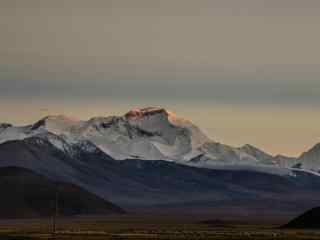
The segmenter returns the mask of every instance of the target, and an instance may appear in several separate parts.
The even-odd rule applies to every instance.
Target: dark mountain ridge
[[[283,226],[283,228],[287,228],[306,229],[318,229],[320,228],[320,224],[319,220],[320,216],[320,207],[316,207],[307,211],[301,215],[296,218],[292,220],[287,224]]]
[[[147,207],[178,206],[184,207],[211,208],[226,203],[230,207],[235,206],[239,208],[246,207],[250,214],[250,205],[265,208],[265,202],[272,202],[273,209],[279,211],[292,211],[292,209],[306,209],[314,206],[315,202],[320,201],[320,178],[312,173],[296,170],[289,171],[285,174],[274,174],[245,170],[207,169],[181,165],[174,162],[155,160],[148,160],[130,159],[121,161],[115,160],[88,142],[68,146],[66,151],[59,149],[44,138],[33,137],[23,140],[17,140],[0,144],[0,167],[16,166],[29,169],[42,175],[53,181],[66,182],[80,187],[102,198],[126,208]]]
[[[1,196],[0,213],[0,218],[24,218],[47,217],[52,216],[55,208],[56,194],[57,192],[58,214],[62,216],[98,214],[115,214],[124,213],[124,210],[108,201],[88,192],[73,184],[61,182],[55,182],[28,169],[17,167],[4,167],[0,169],[0,188],[2,192]]]

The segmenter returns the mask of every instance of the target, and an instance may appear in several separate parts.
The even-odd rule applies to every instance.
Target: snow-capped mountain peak
[[[147,107],[149,108],[134,109],[125,114],[125,117],[129,124],[157,136],[153,140],[152,144],[169,159],[188,159],[199,154],[198,149],[202,145],[211,140],[195,125],[191,122],[180,117],[170,111],[163,108],[155,107]]]
[[[309,151],[316,152],[320,152],[320,143],[318,143],[314,145]]]
[[[43,118],[32,125],[31,130],[45,129],[50,132],[59,135],[71,130],[71,128],[72,128],[78,125],[81,121],[77,119],[72,117],[68,117],[64,115],[52,115]]]
[[[22,139],[42,134],[51,133],[58,136],[62,136],[68,141],[74,142],[79,141],[90,141],[102,150],[116,159],[139,158],[153,160],[163,159],[164,160],[186,160],[200,154],[199,150],[203,144],[211,140],[196,126],[191,122],[177,116],[171,112],[159,107],[147,107],[149,108],[134,109],[122,116],[98,117],[91,118],[87,121],[83,121],[62,115],[50,116],[43,118],[32,125],[23,127],[11,127],[0,134],[0,143],[10,140]]]
[[[192,124],[191,122],[178,116],[172,112],[160,107],[148,107],[144,108],[135,108],[131,110],[123,116],[129,121],[139,121],[146,120],[151,122],[152,120],[157,121],[155,120],[166,122],[177,125],[184,124],[189,123],[187,124]]]
[[[273,158],[273,156],[261,150],[256,147],[249,144],[246,144],[239,148],[239,149],[245,152],[250,155],[255,156],[257,158],[265,159],[269,159]]]
[[[145,108],[140,108],[142,109],[136,108],[131,110],[124,115],[125,120],[132,126],[136,126],[147,131],[154,132],[163,133],[171,130],[175,127],[184,127],[180,125],[187,121],[181,118],[177,118],[173,113],[163,108],[157,107],[149,107]]]
[[[170,123],[168,119],[169,114],[165,109],[153,107],[147,107],[149,108],[145,108],[139,109],[137,108],[130,111],[124,115],[125,120],[131,125],[136,126],[147,131],[154,132],[164,131],[167,128],[171,128]]]
[[[162,108],[154,107],[138,108],[130,110],[129,112],[122,116],[100,117],[96,117],[80,124],[77,130],[73,127],[73,131],[70,135],[76,135],[81,138],[88,139],[94,143],[104,151],[110,155],[117,159],[136,158],[155,160],[161,159],[166,160],[181,159],[188,154],[190,154],[207,141],[210,140],[194,125],[188,121],[177,117],[172,113]]]
[[[297,159],[296,164],[299,168],[310,170],[317,172],[320,172],[320,143],[319,143],[315,145],[311,148],[311,149],[305,152]]]
[[[253,146],[248,144],[238,148],[233,147],[216,142],[208,137],[194,124],[190,121],[180,117],[170,111],[160,107],[149,107],[145,108],[136,108],[131,110],[122,116],[94,117],[86,121],[80,120],[62,115],[48,116],[29,126],[13,126],[9,124],[0,124],[0,144],[7,141],[16,140],[20,140],[33,137],[38,137],[45,138],[59,149],[69,152],[70,146],[75,146],[81,144],[82,148],[90,150],[94,149],[94,146],[98,148],[115,159],[120,160],[131,158],[136,158],[148,160],[160,160],[175,161],[184,164],[192,164],[201,167],[208,167],[230,165],[264,165],[279,166],[283,161],[288,168],[293,161],[281,158],[277,159]]]

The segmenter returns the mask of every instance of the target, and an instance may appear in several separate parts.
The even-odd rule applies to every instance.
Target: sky
[[[320,58],[320,1],[315,0],[126,0],[0,0],[0,122],[23,124],[31,123],[46,115],[64,114],[86,119],[95,116],[122,115],[134,107],[161,106],[195,123],[214,140],[235,146],[249,143],[273,154],[298,155],[320,141]]]

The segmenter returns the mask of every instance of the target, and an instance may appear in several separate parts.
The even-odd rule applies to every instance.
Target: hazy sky
[[[122,114],[134,107],[162,106],[194,122],[215,140],[236,146],[249,143],[275,154],[296,155],[320,141],[320,46],[320,0],[314,0],[89,0],[0,0],[0,121],[21,124],[30,123],[45,115],[61,113],[85,119],[95,115]]]

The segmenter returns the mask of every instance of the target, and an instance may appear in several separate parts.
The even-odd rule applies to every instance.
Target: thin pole
[[[58,212],[59,208],[58,210],[59,193],[58,184],[56,184],[55,192],[55,196],[54,211],[53,215],[52,228],[52,233],[55,234],[56,232],[57,224]]]

